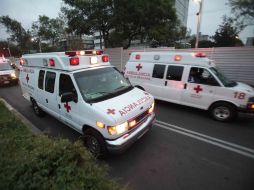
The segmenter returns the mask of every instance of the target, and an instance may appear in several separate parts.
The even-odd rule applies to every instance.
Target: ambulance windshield
[[[212,67],[210,69],[219,79],[223,84],[225,87],[233,87],[237,85],[238,84],[234,81],[228,79],[218,68]]]
[[[94,103],[108,99],[117,96],[133,89],[133,88],[127,79],[116,69],[112,67],[108,67],[106,68],[102,68],[79,72],[74,74],[75,79],[78,85],[80,91],[85,101],[89,103]]]

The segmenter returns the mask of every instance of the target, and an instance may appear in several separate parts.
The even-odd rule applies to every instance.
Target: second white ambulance
[[[20,81],[24,97],[32,103],[35,113],[39,116],[43,116],[45,111],[60,120],[80,133],[84,135],[85,142],[89,150],[96,156],[102,156],[106,154],[108,150],[112,152],[120,152],[124,150],[136,140],[145,134],[151,127],[155,119],[154,108],[154,98],[150,94],[132,86],[116,68],[110,65],[108,56],[104,55],[102,51],[75,51],[71,52],[47,53],[23,55],[21,60],[22,66],[20,73]]]
[[[125,76],[128,77],[132,84],[152,94],[156,98],[162,100],[197,108],[208,110],[213,118],[220,121],[228,121],[235,117],[239,111],[254,113],[254,89],[250,86],[246,84],[232,81],[225,77],[215,65],[212,60],[209,60],[204,53],[191,53],[147,52],[137,52],[131,54],[130,58],[125,67]]]

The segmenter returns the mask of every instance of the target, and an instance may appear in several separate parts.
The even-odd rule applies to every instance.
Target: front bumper
[[[146,133],[150,130],[154,123],[155,119],[155,115],[154,113],[148,117],[144,122],[133,131],[122,136],[117,139],[113,140],[106,140],[106,143],[108,151],[112,153],[121,153],[123,152],[130,147],[133,143],[139,139]]]
[[[18,78],[14,78],[8,77],[9,78],[5,77],[7,78],[1,77],[0,80],[0,84],[1,86],[5,85],[16,84],[18,83]]]
[[[254,109],[240,108],[239,106],[238,110],[239,112],[244,113],[254,114]]]

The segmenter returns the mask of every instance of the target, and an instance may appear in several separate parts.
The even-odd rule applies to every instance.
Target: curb
[[[19,112],[14,108],[5,100],[2,98],[0,98],[0,101],[2,101],[9,111],[10,111],[17,117],[27,126],[28,126],[28,127],[32,133],[37,135],[39,134],[43,134],[41,130],[36,127],[25,117]]]

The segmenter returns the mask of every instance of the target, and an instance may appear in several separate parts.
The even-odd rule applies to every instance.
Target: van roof
[[[178,52],[132,52],[129,61],[132,62],[136,62],[165,63],[170,63],[188,65],[196,65],[210,67],[214,64],[212,60],[208,59],[204,53],[200,52],[196,53]]]
[[[97,51],[94,53],[90,50],[89,49],[89,54],[84,53],[87,51],[81,51],[59,52],[45,53],[27,54],[23,55],[21,59],[21,63],[23,66],[36,67],[40,67],[59,70],[72,71],[93,67],[110,65],[108,55],[104,55],[102,51]]]

